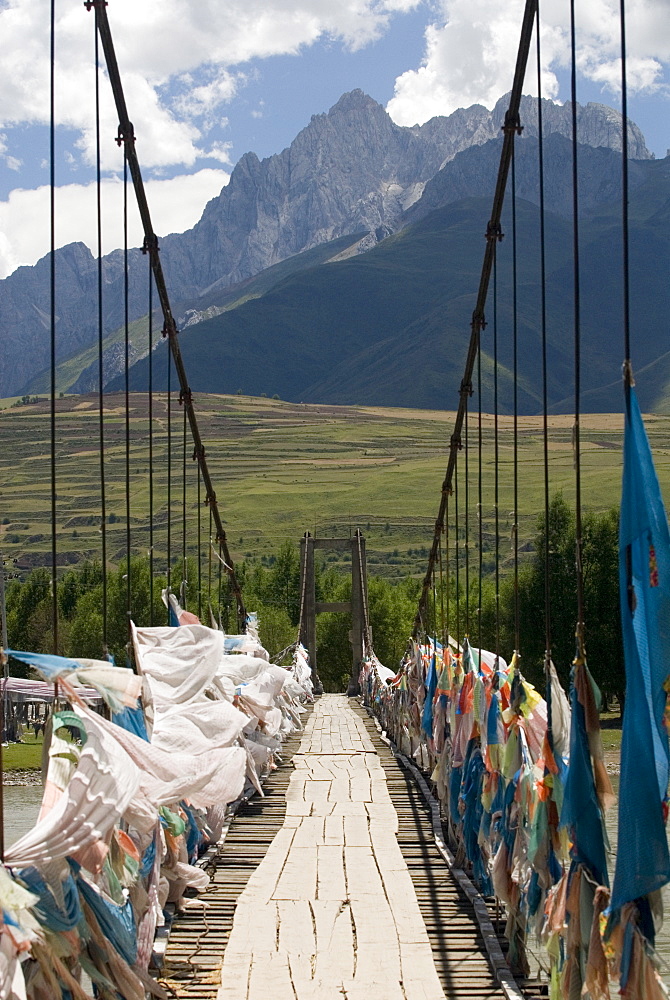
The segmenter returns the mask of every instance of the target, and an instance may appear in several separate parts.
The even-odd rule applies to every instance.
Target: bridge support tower
[[[364,655],[364,634],[365,622],[364,603],[367,592],[365,540],[358,528],[353,536],[347,539],[315,538],[307,531],[301,539],[301,592],[304,596],[300,641],[308,649],[315,693],[324,692],[317,670],[316,634],[316,615],[323,612],[340,613],[347,612],[351,614],[351,629],[349,636],[352,647],[352,670],[347,691],[348,696],[357,696],[360,690],[358,679],[360,668]],[[314,556],[315,549],[342,551],[349,551],[351,555],[352,577],[352,601],[338,602],[316,601],[315,587]]]

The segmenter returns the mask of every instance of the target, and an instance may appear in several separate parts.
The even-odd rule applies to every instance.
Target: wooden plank
[[[180,997],[201,1000],[348,1000],[481,1000],[502,1000],[502,991],[491,975],[471,903],[459,890],[435,848],[427,812],[393,758],[359,708],[339,696],[324,696],[308,720],[301,740],[294,743],[294,761],[285,802],[256,803],[248,820],[235,819],[228,838],[230,857],[218,868],[211,892],[216,894],[216,917],[208,908],[209,941],[194,912],[173,955],[174,968],[186,966],[192,981],[169,980]],[[234,901],[242,888],[233,925],[229,930]],[[215,964],[225,946],[223,966]],[[538,996],[535,986],[528,999]]]

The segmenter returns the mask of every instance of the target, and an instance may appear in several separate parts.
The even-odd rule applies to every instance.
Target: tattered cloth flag
[[[622,739],[617,858],[611,904],[613,911],[660,888],[670,880],[670,861],[666,831],[669,754],[666,710],[670,688],[670,539],[667,520],[650,448],[634,389],[630,387],[627,394],[619,560],[620,597],[626,677],[626,692]]]
[[[433,736],[433,703],[438,681],[438,677],[436,667],[436,655],[433,649],[428,672],[425,682],[425,688],[426,690],[421,722],[422,730],[430,740]]]

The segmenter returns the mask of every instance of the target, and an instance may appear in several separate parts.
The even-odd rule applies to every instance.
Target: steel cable
[[[129,658],[131,647],[131,635],[130,626],[132,610],[131,601],[131,520],[130,493],[130,406],[129,383],[129,353],[130,349],[129,326],[129,270],[128,247],[128,166],[126,153],[124,149],[123,198],[123,250],[124,272],[124,378],[125,400],[125,484],[126,492],[125,503],[126,525],[126,598],[127,631],[127,652]]]
[[[544,609],[545,631],[545,680],[548,692],[548,708],[550,713],[551,707],[549,689],[549,668],[551,660],[551,626],[550,539],[550,494],[548,434],[548,374],[547,351],[546,270],[545,194],[544,175],[544,152],[541,59],[540,9],[538,0],[538,9],[536,27],[538,134],[539,215],[540,235],[540,286],[542,365],[543,442],[544,498]],[[549,714],[549,733],[551,739],[551,719]]]
[[[512,527],[513,537],[513,577],[514,599],[514,648],[518,655],[520,651],[520,616],[519,593],[519,536],[518,503],[519,470],[518,455],[518,326],[517,303],[517,228],[516,205],[516,172],[514,151],[513,149],[511,163],[511,199],[512,221],[512,329],[513,363],[513,523]]]
[[[50,277],[50,465],[51,487],[51,607],[52,629],[52,653],[58,654],[58,598],[57,575],[57,492],[56,459],[56,280],[55,171],[55,0],[51,0],[50,29],[50,257],[49,261]]]
[[[574,414],[573,439],[575,478],[575,551],[577,606],[577,624],[576,628],[577,658],[584,659],[584,592],[582,550],[581,460],[580,428],[581,365],[580,272],[579,219],[577,102],[577,82],[575,4],[574,0],[570,0],[571,80],[572,169],[573,249],[574,325]]]
[[[99,10],[96,5],[94,16],[95,102],[96,187],[97,246],[98,352],[98,395],[100,496],[102,583],[102,638],[103,656],[108,656],[107,562],[106,511],[105,456],[104,425],[104,356],[103,286],[102,223],[101,188],[101,134],[100,111],[100,75],[98,29]]]

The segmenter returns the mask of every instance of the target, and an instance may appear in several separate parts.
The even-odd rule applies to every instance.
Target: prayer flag
[[[624,465],[621,507],[619,573],[623,640],[626,674],[626,693],[622,740],[618,848],[611,904],[614,910],[661,887],[670,880],[670,861],[665,827],[669,766],[667,708],[670,685],[670,539],[667,520],[649,444],[634,389],[630,387],[627,396],[624,444]]]

